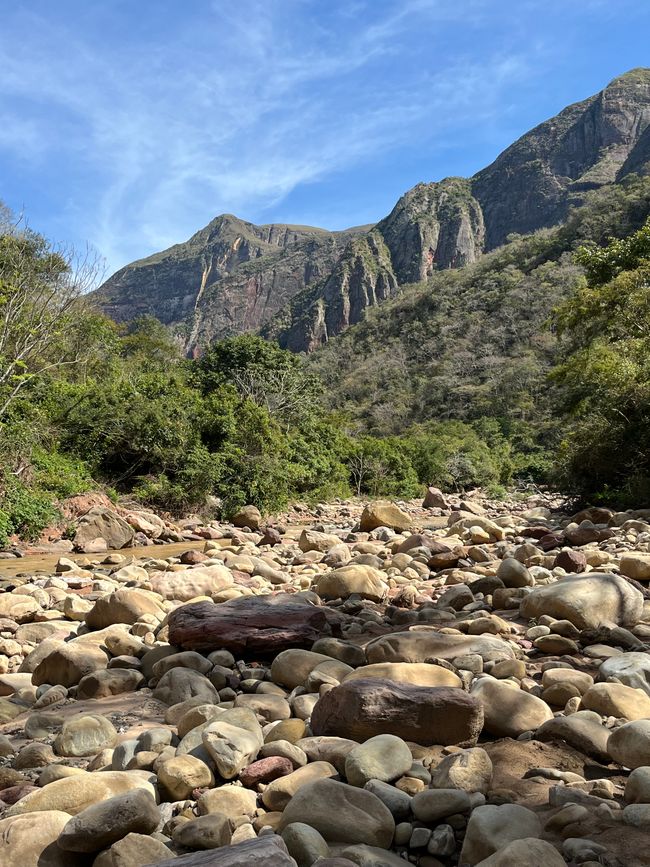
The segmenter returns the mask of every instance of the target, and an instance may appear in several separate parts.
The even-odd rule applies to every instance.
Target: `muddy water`
[[[20,574],[27,574],[32,575],[38,572],[50,574],[55,574],[55,566],[62,555],[76,562],[100,561],[110,553],[118,553],[123,556],[137,558],[149,557],[154,558],[164,558],[172,556],[178,556],[187,550],[202,550],[205,544],[204,540],[127,548],[93,555],[83,554],[42,553],[29,555],[22,558],[6,560],[0,559],[0,577],[13,576]]]

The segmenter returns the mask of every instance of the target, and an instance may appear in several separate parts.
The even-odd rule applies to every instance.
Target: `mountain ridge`
[[[503,245],[511,234],[526,234],[561,223],[589,191],[620,182],[630,173],[646,173],[650,164],[650,69],[636,68],[616,78],[600,92],[571,105],[517,139],[488,165],[470,178],[450,177],[418,184],[402,196],[388,215],[373,225],[332,232],[321,228],[279,224],[256,225],[228,214],[218,216],[186,242],[137,261],[116,272],[94,295],[106,313],[121,321],[146,313],[153,314],[177,333],[191,355],[215,339],[255,330],[293,350],[310,352],[362,319],[366,310],[396,296],[403,285],[425,280],[437,271],[470,265],[486,252]]]

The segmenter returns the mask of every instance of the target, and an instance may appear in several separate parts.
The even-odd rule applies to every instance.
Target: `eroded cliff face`
[[[117,272],[95,294],[95,299],[108,315],[119,321],[127,321],[143,314],[152,314],[180,334],[189,353],[193,353],[213,340],[234,334],[257,330],[304,288],[330,274],[348,242],[357,235],[363,235],[368,227],[339,232],[329,232],[318,228],[280,225],[257,226],[228,215],[217,218],[185,243],[131,264]]]
[[[95,294],[106,313],[121,321],[149,312],[174,328],[192,354],[217,338],[257,330],[296,351],[311,351],[362,318],[365,310],[394,295],[401,285],[425,280],[437,269],[462,267],[475,261],[484,252],[502,244],[511,233],[525,234],[561,222],[586,191],[621,180],[626,174],[647,172],[650,161],[650,69],[636,69],[616,79],[600,93],[567,108],[520,138],[491,164],[471,178],[448,178],[436,183],[420,183],[400,198],[390,214],[374,226],[335,232],[307,227],[279,225],[257,226],[228,215],[220,216],[188,241],[117,271]]]

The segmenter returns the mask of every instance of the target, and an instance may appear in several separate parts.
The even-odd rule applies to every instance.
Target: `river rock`
[[[92,608],[85,616],[85,622],[90,629],[101,629],[116,623],[134,624],[142,615],[151,614],[161,619],[165,613],[159,599],[153,594],[147,591],[135,588],[123,588],[97,600]]]
[[[270,811],[282,811],[300,789],[320,779],[329,778],[337,776],[337,769],[330,763],[317,761],[300,768],[285,776],[281,776],[266,786],[262,796],[263,805]]]
[[[164,788],[173,801],[179,801],[189,798],[195,788],[210,787],[214,785],[214,777],[212,771],[204,762],[192,755],[180,755],[167,760],[157,767],[157,773],[158,781]]]
[[[541,741],[563,740],[575,748],[584,753],[607,763],[609,759],[608,746],[609,730],[602,725],[600,717],[592,711],[585,710],[573,713],[568,716],[558,716],[546,722],[537,729],[535,737]]]
[[[322,695],[312,712],[311,727],[315,735],[333,735],[352,739],[361,742],[380,734],[391,734],[403,739],[424,745],[439,744],[474,744],[483,726],[483,708],[478,700],[459,689],[444,687],[423,687],[375,678],[348,681]]]
[[[628,652],[611,656],[602,662],[599,669],[599,679],[607,681],[614,680],[633,688],[642,690],[650,697],[650,653],[638,652]]]
[[[520,605],[521,616],[527,619],[536,619],[544,615],[569,620],[579,629],[596,628],[601,625],[616,625],[627,626],[634,625],[640,620],[643,609],[643,594],[623,578],[614,574],[592,572],[584,575],[572,575],[564,577],[552,584],[536,588],[524,597]]]
[[[74,717],[65,722],[60,733],[54,741],[54,750],[58,756],[81,757],[95,755],[103,749],[114,747],[118,738],[117,732],[109,720],[100,715],[93,714]]]
[[[328,779],[322,779],[304,786],[295,794],[283,812],[279,825],[280,833],[290,824],[296,822],[304,823],[318,831],[326,841],[344,843],[363,843],[385,849],[391,845],[395,829],[395,822],[388,808],[372,792]]]
[[[385,582],[385,573],[369,565],[349,564],[320,576],[314,588],[318,595],[325,599],[346,599],[353,594],[376,602],[381,601],[387,594],[388,586]]]
[[[240,655],[245,652],[271,654],[290,648],[310,647],[318,638],[329,632],[327,615],[323,608],[311,604],[303,599],[296,599],[284,594],[244,597],[216,605],[206,601],[178,607],[169,614],[169,640],[171,644],[188,649],[208,651],[223,648]]]
[[[109,771],[100,773],[90,773],[68,777],[53,782],[38,791],[30,793],[6,811],[5,816],[42,811],[61,811],[71,815],[75,815],[91,805],[134,789],[142,789],[154,796],[155,790],[151,782],[152,775],[142,772],[128,771],[130,772]]]
[[[565,860],[551,843],[531,837],[513,841],[490,856],[478,863],[476,867],[566,867]]]
[[[642,719],[627,723],[616,729],[610,734],[607,744],[607,749],[612,759],[622,765],[632,769],[650,765],[650,719]]]
[[[484,728],[490,733],[498,737],[517,737],[525,731],[535,730],[546,721],[553,718],[553,714],[549,706],[543,700],[523,691],[517,686],[510,686],[506,682],[487,676],[475,680],[470,694],[480,700],[484,710]]]
[[[95,506],[79,519],[73,542],[76,549],[84,552],[96,540],[100,538],[106,541],[106,548],[115,549],[123,548],[132,544],[135,533],[132,527],[114,511],[102,506]]]
[[[511,645],[499,638],[487,635],[475,636],[442,633],[432,629],[417,629],[411,631],[393,633],[371,641],[366,648],[366,656],[369,663],[397,662],[422,663],[434,658],[449,660],[469,654],[489,655],[491,659],[498,655],[503,658],[513,658],[515,654]]]
[[[436,788],[438,789],[426,789],[416,794],[411,801],[412,813],[419,822],[436,823],[440,820],[455,814],[469,813],[473,804],[467,792],[456,788],[450,789]]]
[[[152,589],[164,599],[185,602],[200,596],[211,596],[234,585],[234,578],[229,569],[219,564],[195,568],[190,568],[174,572],[152,572],[150,576],[150,582]]]
[[[364,678],[375,678],[386,679],[421,686],[432,687],[437,686],[462,687],[462,681],[458,675],[442,666],[428,663],[405,663],[387,662],[361,666],[344,677],[342,682]]]
[[[493,769],[492,763],[488,754],[484,749],[477,747],[455,752],[443,758],[431,773],[431,784],[433,788],[447,790],[456,789],[468,792],[479,792],[486,794],[491,784]]]
[[[215,813],[201,816],[177,826],[173,833],[174,842],[186,848],[194,850],[213,850],[230,844],[232,837],[231,821],[223,814]]]
[[[27,814],[14,816],[0,820],[0,864],[4,867],[75,867],[82,864],[76,857],[62,851],[57,845],[57,839],[70,818],[69,814],[61,811],[49,810],[40,812],[36,815]]]
[[[108,659],[107,655],[100,649],[87,644],[74,644],[61,642],[50,648],[46,656],[41,660],[33,671],[32,681],[35,686],[39,686],[43,684],[58,685],[69,687],[77,685],[84,676],[96,671],[107,667]]]
[[[209,680],[198,672],[191,669],[181,668],[172,668],[164,674],[158,683],[153,693],[155,699],[170,706],[181,703],[191,698],[199,698],[203,703],[216,704],[219,700],[218,692]]]
[[[362,532],[369,532],[380,527],[387,527],[394,530],[402,531],[410,528],[411,522],[410,516],[393,503],[385,500],[377,500],[366,505],[362,513],[360,521],[360,528]]]
[[[381,734],[369,739],[349,752],[345,761],[345,777],[351,785],[363,787],[369,780],[377,780],[390,783],[405,774],[411,768],[412,762],[411,751],[404,741],[399,738],[389,734]]]
[[[594,711],[603,716],[613,716],[617,718],[624,718],[631,721],[636,720],[650,718],[650,696],[641,689],[631,687],[618,683],[599,683],[590,687],[581,698],[581,706]]]
[[[536,814],[524,807],[516,804],[504,804],[500,806],[488,805],[476,807],[471,813],[461,851],[460,862],[464,864],[475,865],[515,840],[529,838],[539,838],[542,830],[540,821]]]
[[[139,833],[148,834],[155,830],[160,820],[160,814],[154,798],[148,792],[136,789],[127,793],[115,796],[81,811],[71,818],[62,831],[58,839],[58,846],[65,851],[91,853],[106,848],[129,833]]]

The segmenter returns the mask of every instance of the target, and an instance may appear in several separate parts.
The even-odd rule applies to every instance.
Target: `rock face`
[[[212,650],[222,648],[239,653],[245,651],[270,653],[296,647],[307,647],[328,631],[326,615],[322,609],[306,602],[293,600],[282,594],[274,596],[240,598],[216,605],[206,601],[178,607],[169,616],[170,642],[179,647],[194,650]]]
[[[76,548],[80,550],[91,550],[92,543],[99,539],[103,539],[106,543],[105,548],[121,548],[126,547],[132,543],[135,533],[133,528],[122,518],[113,511],[101,506],[96,506],[88,511],[79,521],[76,533],[73,541]]]
[[[426,745],[474,744],[483,726],[483,708],[478,700],[458,689],[446,687],[423,687],[375,678],[349,680],[321,696],[312,713],[311,726],[315,735],[331,735],[363,741],[381,734],[392,734],[404,740]]]
[[[395,296],[401,285],[426,279],[437,269],[456,268],[475,261],[484,252],[503,244],[510,233],[525,234],[560,222],[587,191],[619,181],[632,172],[646,172],[650,156],[650,70],[638,68],[612,81],[603,91],[569,107],[521,137],[488,166],[470,179],[450,177],[435,183],[421,183],[406,193],[376,226],[333,232],[307,227],[249,224],[230,215],[220,216],[186,242],[120,269],[96,292],[96,299],[107,313],[121,322],[149,312],[171,326],[190,323],[185,345],[190,353],[218,338],[264,328],[264,333],[294,351],[311,351],[362,318],[365,310]]]

